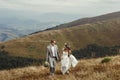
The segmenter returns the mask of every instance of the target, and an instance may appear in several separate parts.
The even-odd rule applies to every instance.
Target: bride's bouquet
[[[44,63],[44,67],[49,67],[49,64],[46,60]]]

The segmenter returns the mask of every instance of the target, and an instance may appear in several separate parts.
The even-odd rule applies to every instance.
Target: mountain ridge
[[[52,28],[45,29],[47,30],[51,30],[64,28],[76,26],[81,25],[92,23],[95,23],[99,21],[105,21],[111,19],[120,18],[120,10],[119,12],[115,12],[102,15],[94,17],[91,17],[79,19],[71,22],[59,25]]]

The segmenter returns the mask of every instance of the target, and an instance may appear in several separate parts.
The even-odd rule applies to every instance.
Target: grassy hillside
[[[120,78],[120,56],[113,56],[115,57],[110,57],[111,61],[110,61],[106,63],[101,63],[101,61],[105,58],[92,59],[84,60],[80,60],[78,64],[75,68],[71,68],[69,74],[62,75],[60,69],[60,63],[57,64],[57,67],[56,72],[54,77],[49,77],[49,69],[42,66],[32,66],[24,68],[20,68],[11,70],[6,70],[0,71],[0,79],[3,80],[119,80]]]
[[[51,39],[55,39],[56,40],[59,47],[60,52],[61,51],[64,44],[66,42],[70,43],[71,47],[73,50],[77,50],[85,48],[87,45],[92,44],[97,44],[101,46],[109,46],[120,45],[120,36],[119,38],[120,32],[120,20],[119,18],[115,18],[115,19],[108,20],[106,21],[98,22],[90,24],[81,25],[69,28],[59,29],[61,30],[55,30],[45,31],[35,34],[30,35],[26,37],[21,38],[9,41],[4,43],[0,43],[1,50],[3,50],[9,53],[10,56],[16,56],[32,58],[37,58],[35,59],[41,58],[45,58],[46,51],[46,47],[49,43]],[[4,48],[1,47],[4,46]]]

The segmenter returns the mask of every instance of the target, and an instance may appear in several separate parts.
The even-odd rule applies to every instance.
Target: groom
[[[49,62],[50,66],[50,75],[52,75],[53,76],[55,72],[55,70],[56,60],[60,60],[60,58],[58,52],[58,48],[56,44],[56,41],[52,40],[51,39],[50,45],[47,46],[47,50],[46,61]]]

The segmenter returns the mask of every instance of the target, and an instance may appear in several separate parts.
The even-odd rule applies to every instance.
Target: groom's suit
[[[56,59],[57,60],[59,60],[58,48],[57,45],[54,45],[54,46],[50,44],[50,45],[47,46],[47,51],[46,60],[49,62],[50,66],[50,73],[53,74],[54,74],[55,70]]]

